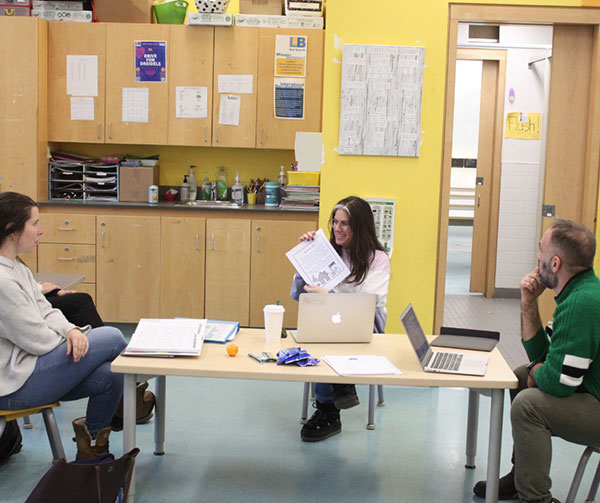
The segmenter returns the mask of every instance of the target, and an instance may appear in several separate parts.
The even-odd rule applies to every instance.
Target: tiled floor
[[[464,389],[385,388],[386,406],[376,410],[376,430],[365,430],[366,418],[367,388],[361,385],[358,390],[362,405],[342,413],[343,433],[323,442],[308,444],[299,439],[302,388],[301,384],[189,378],[168,378],[166,456],[153,456],[153,424],[139,425],[137,431],[137,443],[142,451],[137,459],[138,487],[136,501],[146,503],[172,502],[183,503],[209,502],[346,503],[421,503],[440,502],[449,503],[482,502],[471,494],[473,483],[485,476],[489,398],[482,397],[481,402],[477,468],[473,470],[464,469],[464,452],[467,393]],[[519,341],[518,301],[485,299],[481,296],[454,294],[447,296],[445,323],[501,330],[501,350],[513,367],[525,360]],[[0,503],[22,503],[48,467],[51,456],[40,415],[33,418],[34,430],[23,430],[24,448],[0,468]],[[553,442],[554,458],[552,473],[554,495],[564,501],[582,447],[559,440]],[[56,413],[68,458],[73,460],[75,452],[70,421],[84,414],[85,401],[63,403]],[[508,402],[505,407],[501,472],[509,470],[511,443]],[[112,433],[110,442],[115,453],[121,453],[122,433]],[[592,476],[587,473],[578,501],[582,501]]]

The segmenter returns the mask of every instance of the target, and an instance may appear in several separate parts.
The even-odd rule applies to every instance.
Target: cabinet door
[[[168,102],[168,82],[136,82],[135,67],[135,41],[166,41],[168,51],[169,25],[108,23],[106,37],[106,143],[142,144],[167,144]],[[138,96],[123,107],[123,89],[147,89],[147,121],[144,121],[145,102],[143,96]],[[137,112],[137,121],[123,121],[123,109]],[[138,97],[142,101],[135,103]],[[167,54],[167,70],[169,65]]]
[[[264,320],[263,307],[268,304],[274,304],[278,301],[285,307],[284,326],[289,328],[296,327],[297,319],[297,302],[290,297],[290,290],[295,269],[284,254],[299,243],[299,236],[310,230],[316,230],[316,225],[314,221],[290,221],[252,220],[251,282],[250,293],[250,327],[264,327]]]
[[[324,31],[309,29],[278,29],[260,28],[259,33],[258,89],[256,147],[260,148],[293,149],[296,131],[315,132],[321,131],[323,70],[323,53]],[[275,118],[275,107],[274,87],[275,79],[275,62],[276,40],[279,35],[284,42],[288,38],[288,43],[293,44],[300,37],[304,37],[304,41],[307,45],[306,64],[306,77],[302,79],[304,87],[303,119],[297,119]]]
[[[206,266],[205,299],[205,316],[209,319],[229,321],[239,321],[243,327],[249,324],[249,291],[250,269],[250,220],[237,219],[206,219]]]
[[[213,124],[212,146],[255,148],[256,139],[256,100],[257,94],[256,87],[258,56],[258,32],[257,28],[239,27],[215,27],[214,71]],[[219,88],[219,76],[227,82],[227,76],[252,76],[252,93],[238,93],[229,91],[223,87]],[[239,104],[239,125],[230,125],[220,124],[219,115],[221,108],[221,99],[232,112],[229,118],[237,116],[235,110]]]
[[[161,269],[160,318],[184,317],[204,318],[204,279],[205,257],[205,218],[161,217]]]
[[[48,28],[48,140],[53,141],[99,143],[104,142],[105,51],[106,39],[106,25],[102,23],[49,23]],[[84,98],[67,94],[67,57],[75,55],[97,56],[97,96],[90,93]],[[93,118],[78,118],[78,101],[93,99]],[[92,77],[91,68],[75,64],[70,70],[75,78]]]
[[[160,265],[160,217],[122,216],[113,216],[97,215],[97,307],[102,319],[111,322],[136,322],[143,317],[159,317],[159,299],[160,277],[158,272]]]
[[[210,146],[212,134],[212,85],[214,28],[206,26],[196,26],[191,29],[184,25],[171,25],[169,36],[169,65],[168,70],[169,102],[168,145]],[[177,107],[178,94],[185,92],[182,88],[190,86],[199,87],[198,92],[202,94],[205,107],[201,117],[189,118],[189,111],[182,106]]]
[[[47,22],[36,18],[24,17],[0,16],[0,160],[1,190],[23,193],[33,198],[45,200],[48,196],[46,124],[46,60]]]
[[[47,272],[65,274],[83,274],[85,283],[94,283],[96,279],[96,251],[94,245],[40,243],[38,246],[38,267],[40,271]]]

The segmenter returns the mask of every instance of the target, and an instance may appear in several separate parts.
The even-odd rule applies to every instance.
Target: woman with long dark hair
[[[18,255],[33,252],[42,233],[37,204],[27,196],[12,192],[0,193],[0,409],[14,410],[34,407],[59,400],[66,401],[89,397],[86,416],[73,421],[77,446],[77,459],[91,458],[107,452],[110,424],[122,394],[123,386],[123,375],[110,372],[110,364],[127,345],[121,331],[112,327],[102,327],[89,330],[90,326],[78,327],[68,321],[60,311],[52,307],[42,293],[30,270],[18,259]]]
[[[376,235],[374,218],[370,205],[364,200],[355,196],[350,196],[339,201],[333,208],[329,223],[331,244],[351,271],[350,275],[331,292],[334,293],[370,293],[376,295],[376,312],[374,322],[374,333],[383,333],[387,317],[386,304],[390,272],[390,264],[388,256]],[[301,430],[301,438],[305,441],[320,441],[341,432],[340,409],[351,408],[359,403],[354,385],[317,383],[315,388],[317,410]],[[321,287],[306,284],[297,273],[292,286],[291,295],[297,301],[301,293],[328,293]],[[316,232],[312,231],[301,235],[300,241],[313,240]]]

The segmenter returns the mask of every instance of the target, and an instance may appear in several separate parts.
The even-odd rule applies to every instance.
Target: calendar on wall
[[[425,47],[390,46],[354,44],[345,44],[343,48],[339,142],[338,153],[342,155],[361,155],[419,157],[421,105]]]

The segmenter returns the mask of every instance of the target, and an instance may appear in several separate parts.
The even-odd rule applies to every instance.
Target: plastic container
[[[195,0],[195,4],[199,13],[224,13],[229,3],[229,0]]]
[[[227,200],[227,175],[224,167],[220,166],[217,173],[216,178],[216,200]]]
[[[172,0],[174,1],[158,2],[152,5],[156,18],[158,24],[183,24],[186,16],[188,4],[187,0]]]
[[[319,185],[320,176],[320,172],[298,171],[288,171],[288,184],[293,185],[309,185],[314,186]]]
[[[265,182],[265,206],[279,206],[279,182]]]
[[[148,202],[151,204],[157,204],[158,202],[158,186],[156,185],[150,185],[149,187]]]
[[[203,182],[201,186],[201,199],[210,201],[211,199],[211,182],[210,182],[208,177],[208,173],[205,173],[205,176]]]
[[[278,180],[281,188],[285,187],[287,184],[287,179],[284,166],[281,166],[279,175]]]
[[[190,165],[190,172],[188,176],[189,192],[189,200],[194,202],[197,198],[197,183],[195,177],[194,171],[195,167],[193,164],[191,167]]]
[[[232,187],[231,194],[232,201],[240,205],[242,205],[244,201],[244,186],[240,183],[239,176],[239,172],[237,172],[235,182]]]
[[[186,175],[180,188],[180,200],[181,202],[185,202],[189,201],[190,192],[189,191],[189,184],[187,180],[187,175]]]

